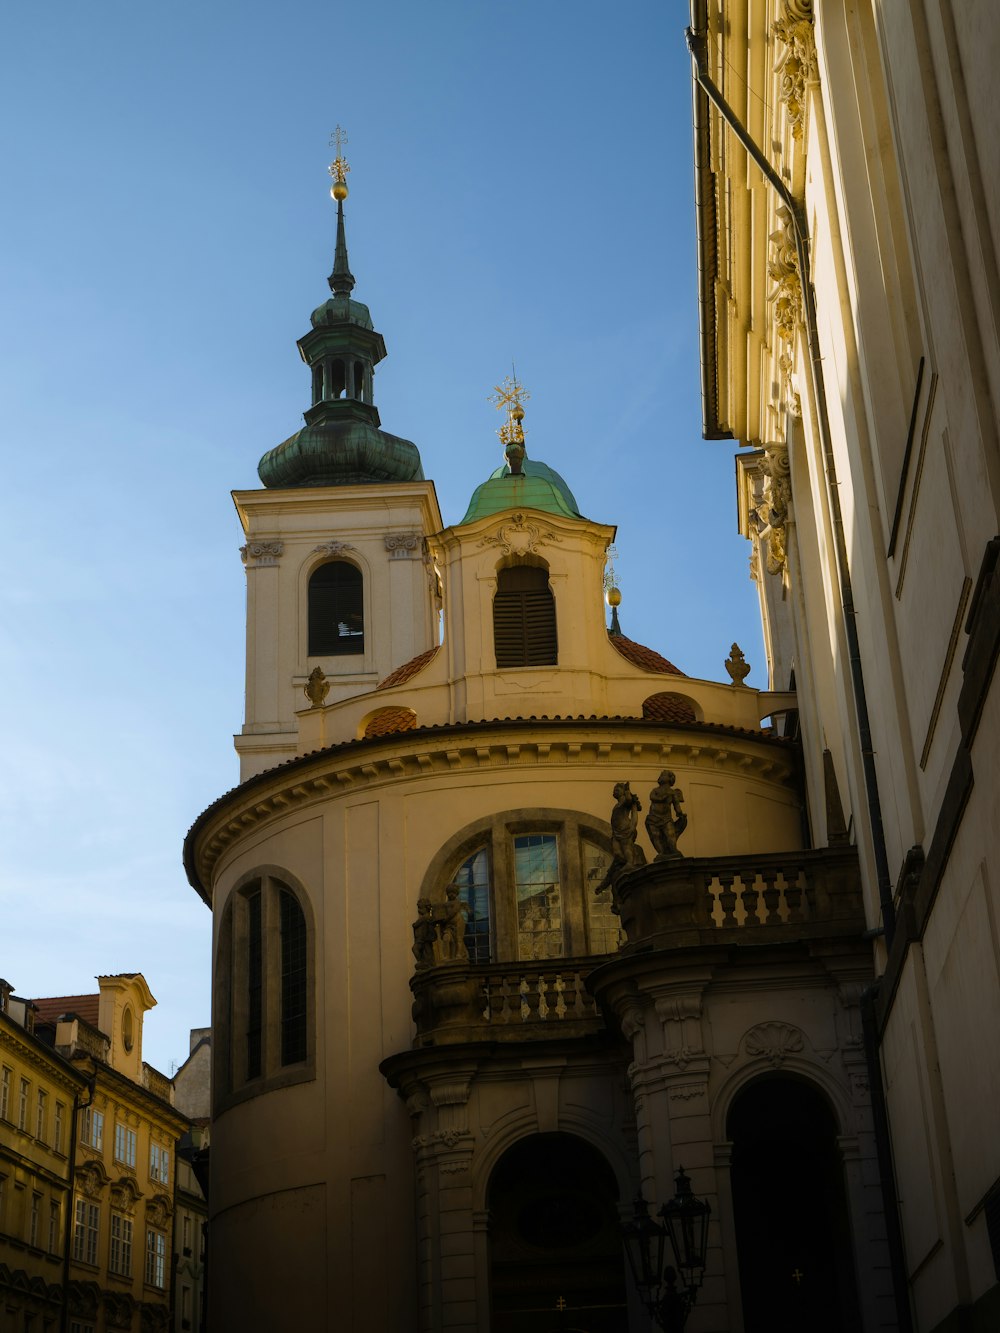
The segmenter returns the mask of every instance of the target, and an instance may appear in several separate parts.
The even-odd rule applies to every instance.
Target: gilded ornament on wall
[[[788,342],[793,341],[803,314],[801,285],[792,216],[788,208],[780,206],[776,214],[780,227],[769,235],[772,255],[768,263],[768,274],[775,285],[767,298],[772,305],[778,336]],[[792,365],[788,362],[789,375]]]
[[[772,33],[782,48],[774,68],[779,78],[779,96],[785,108],[792,134],[795,139],[801,139],[804,126],[807,84],[817,78],[818,68],[814,29],[812,0],[783,0],[780,9],[780,16],[772,25]]]
[[[791,501],[790,462],[787,447],[782,443],[765,444],[761,468],[763,483],[760,500],[754,510],[757,526],[757,535],[761,542],[767,540],[766,565],[769,574],[781,574],[786,566],[786,529]]]

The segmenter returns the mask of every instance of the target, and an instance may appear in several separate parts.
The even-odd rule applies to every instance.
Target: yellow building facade
[[[16,997],[6,982],[0,982],[0,1327],[13,1333],[54,1333],[62,1327],[73,1192],[73,1129],[75,1109],[86,1098],[87,1078],[43,1040],[43,1034],[35,1032],[36,1014],[31,1002]]]

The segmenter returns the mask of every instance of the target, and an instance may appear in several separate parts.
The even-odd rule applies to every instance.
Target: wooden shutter
[[[548,575],[544,569],[524,566],[499,571],[497,592],[494,601],[494,633],[497,668],[552,665],[557,664],[557,638],[554,600],[548,585]]]
[[[364,652],[363,597],[363,580],[360,569],[344,561],[333,561],[320,566],[310,578],[308,592],[308,652],[310,656],[360,654]]]

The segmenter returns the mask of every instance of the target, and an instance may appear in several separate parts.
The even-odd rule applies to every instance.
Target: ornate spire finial
[[[617,548],[612,544],[607,547],[604,579],[605,599],[612,612],[612,619],[609,634],[613,636],[621,636],[622,634],[618,618],[618,609],[622,600],[622,595],[617,585],[617,580],[614,566],[618,556]]]
[[[333,294],[340,296],[349,296],[355,285],[355,280],[349,269],[343,209],[343,201],[349,194],[345,176],[351,170],[343,155],[343,149],[347,142],[347,135],[338,124],[330,139],[330,146],[335,147],[336,157],[329,167],[329,172],[334,182],[330,192],[337,205],[337,229],[334,267],[328,281]]]
[[[525,454],[523,422],[525,411],[522,403],[531,396],[519,382],[512,362],[512,374],[504,379],[501,385],[494,386],[494,394],[487,400],[494,403],[498,411],[507,410],[507,422],[496,432],[505,447],[505,455],[512,475],[519,475]]]

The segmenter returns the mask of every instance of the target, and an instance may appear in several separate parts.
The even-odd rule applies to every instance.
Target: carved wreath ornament
[[[523,513],[515,513],[512,520],[501,525],[495,534],[489,535],[479,542],[479,546],[495,546],[505,555],[520,555],[532,553],[543,542],[558,542],[562,540],[553,530],[543,530],[536,524],[527,521]]]

